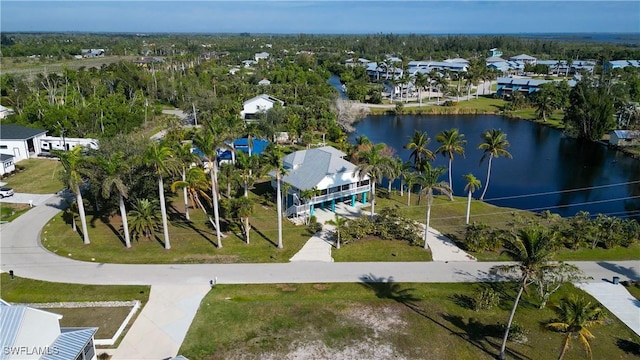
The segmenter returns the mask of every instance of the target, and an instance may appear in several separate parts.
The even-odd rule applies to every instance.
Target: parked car
[[[14,195],[14,190],[11,188],[0,188],[0,198],[2,198],[12,196]]]

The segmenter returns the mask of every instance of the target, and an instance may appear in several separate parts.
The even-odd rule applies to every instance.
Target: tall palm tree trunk
[[[371,184],[372,184],[371,191],[371,200],[370,198],[371,204],[371,212],[370,216],[373,217],[375,213],[375,180],[372,179]]]
[[[164,236],[165,245],[165,249],[168,250],[171,248],[168,230],[167,217],[165,199],[163,180],[162,176],[158,176],[158,183],[160,202]]]
[[[77,187],[76,185],[76,201],[78,205],[78,208],[80,216],[81,223],[83,234],[83,243],[86,244],[90,244],[90,241],[88,233],[86,217],[85,212],[82,195],[78,185]]]
[[[120,192],[119,197],[119,203],[120,211],[122,219],[124,235],[125,243],[126,247],[129,248],[131,247],[130,236],[128,225],[128,222],[127,215],[123,196]]]
[[[424,235],[424,249],[428,249],[428,244],[427,242],[428,238],[428,234],[430,222],[430,219],[431,207],[433,199],[433,196],[430,192],[427,196],[427,202],[426,221],[426,225]]]
[[[569,348],[571,338],[572,334],[570,333],[568,333],[565,338],[564,344],[560,354],[558,358],[558,360],[563,360]]]
[[[250,244],[250,228],[249,217],[247,217],[244,219],[245,227],[245,232],[246,240],[246,244]]]
[[[279,170],[275,170],[277,171],[276,175],[277,187],[277,200],[276,198],[277,206],[278,229],[278,248],[283,248],[282,239],[282,215],[281,217],[282,209],[281,190],[280,179],[280,175]]]
[[[408,194],[407,206],[410,206],[411,190],[412,190],[410,185],[408,185],[407,188],[407,196]]]
[[[452,161],[453,159],[452,154],[451,152],[449,158],[448,171],[449,181],[449,185],[452,191],[451,192],[452,195],[450,197],[451,200],[453,200],[453,192],[452,173]]]
[[[506,350],[506,344],[508,337],[515,313],[525,286],[526,281],[527,277],[524,277],[517,295],[508,320],[505,332],[503,339],[499,356],[499,359],[504,360],[506,357],[505,348]]]
[[[185,209],[185,218],[188,220],[190,220],[189,208],[187,191],[187,187],[183,187],[183,193]],[[184,167],[183,166],[182,175],[182,181],[186,182],[186,171]]]
[[[212,193],[213,207],[215,223],[217,243],[217,247],[222,249],[219,221],[218,195],[217,178],[217,167],[216,160],[210,162],[210,176],[212,184]]]
[[[468,226],[469,222],[470,212],[470,207],[471,203],[472,195],[471,191],[468,191],[468,201],[467,206],[466,219],[466,223]]]
[[[485,195],[488,188],[490,177],[492,161],[493,155],[490,155],[489,158],[488,165],[487,176],[485,186],[481,195],[480,200],[483,200]]]

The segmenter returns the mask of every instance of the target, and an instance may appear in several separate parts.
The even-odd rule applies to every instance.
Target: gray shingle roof
[[[18,125],[14,125],[0,124],[0,139],[5,140],[24,140],[29,139],[38,135],[45,135],[47,130],[35,129],[26,127]]]
[[[14,157],[13,155],[5,154],[0,154],[0,162],[4,162],[8,160],[13,159]]]
[[[330,146],[325,147],[299,151],[292,153],[284,157],[283,162],[289,173],[283,177],[284,181],[301,190],[311,189],[318,185],[325,176],[346,172],[351,172],[355,170],[355,165],[343,159],[344,153]]]

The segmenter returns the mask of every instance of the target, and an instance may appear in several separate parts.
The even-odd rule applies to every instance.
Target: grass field
[[[25,159],[18,164],[25,167],[25,170],[7,178],[3,181],[7,182],[7,187],[13,188],[15,192],[42,194],[49,194],[58,192],[64,187],[60,179],[60,173],[63,169],[59,161],[51,159]]]
[[[29,210],[29,206],[26,204],[18,204],[6,203],[2,202],[4,203],[0,203],[0,222],[9,222],[13,220],[22,214]]]
[[[69,69],[76,70],[83,67],[88,68],[100,68],[102,65],[114,63],[121,61],[131,61],[137,58],[134,56],[107,56],[102,57],[79,59],[72,59],[61,61],[51,61],[36,59],[14,58],[3,58],[2,65],[2,71],[7,74],[34,75],[41,73],[60,73],[65,69]]]
[[[64,316],[60,321],[60,327],[99,327],[95,335],[95,339],[111,339],[115,334],[131,310],[131,307],[90,307],[86,308],[47,308],[42,310]]]
[[[144,304],[148,300],[150,286],[113,286],[73,284],[46,282],[22,278],[17,274],[12,281],[7,273],[2,273],[0,276],[0,294],[3,300],[16,303],[72,302],[105,301],[124,301],[139,300]]]
[[[500,325],[506,322],[514,293],[514,284],[401,284],[385,282],[355,284],[219,285],[205,297],[179,352],[190,359],[272,359],[295,358],[376,359],[494,359],[498,353],[503,332]],[[550,308],[539,310],[536,301],[525,295],[516,314],[515,321],[524,331],[523,342],[508,342],[509,358],[524,359],[548,359],[558,357],[563,336],[540,328],[543,323],[552,319],[554,315]],[[633,359],[640,355],[640,339],[615,317],[608,315],[606,324],[591,329],[596,337],[591,344],[595,359]],[[475,311],[468,308],[466,301],[482,288],[492,287],[505,298],[499,306],[488,310]],[[584,359],[584,351],[576,340],[565,359]],[[552,302],[569,293],[582,292],[569,285],[553,296]]]

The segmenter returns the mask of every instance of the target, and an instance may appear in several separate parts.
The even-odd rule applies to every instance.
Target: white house
[[[5,175],[3,174],[9,173],[15,170],[14,157],[13,155],[1,154],[0,155],[0,175]]]
[[[34,129],[17,125],[0,124],[0,154],[5,154],[14,156],[14,161],[18,162],[24,159],[35,157],[42,147],[42,140],[46,135],[46,130]]]
[[[0,355],[1,360],[29,360],[33,359],[50,360],[93,360],[97,359],[94,342],[94,335],[98,328],[61,328],[59,322],[62,316],[57,314],[21,305],[12,305],[0,299],[0,320],[2,353]]]
[[[624,147],[622,146],[627,146],[640,145],[640,131],[636,130],[615,130],[610,133],[609,141],[610,145]]]
[[[534,57],[526,54],[521,54],[519,55],[513,56],[509,58],[509,60],[518,62],[522,62],[526,64],[531,64],[535,65],[537,60],[538,59]]]
[[[341,201],[349,202],[351,206],[355,206],[359,196],[361,202],[366,203],[367,194],[371,189],[369,176],[359,178],[356,174],[356,166],[342,158],[346,155],[337,149],[330,146],[298,151],[283,157],[283,164],[288,173],[282,177],[282,182],[290,185],[287,195],[285,216],[289,217],[294,216],[314,215],[314,207],[326,207],[335,212],[335,204]],[[304,198],[303,191],[314,189],[316,193],[310,198]],[[275,178],[271,184],[275,188]]]
[[[255,61],[258,62],[261,60],[267,60],[269,57],[269,53],[265,52],[259,52],[261,53],[256,53],[254,56]]]
[[[265,112],[274,107],[276,103],[281,104],[279,105],[284,106],[284,101],[275,98],[266,94],[262,94],[243,102],[243,109],[240,113],[243,120],[251,120],[256,119],[259,113]]]
[[[258,85],[263,86],[267,86],[271,84],[271,81],[265,78],[264,78],[258,82]]]

